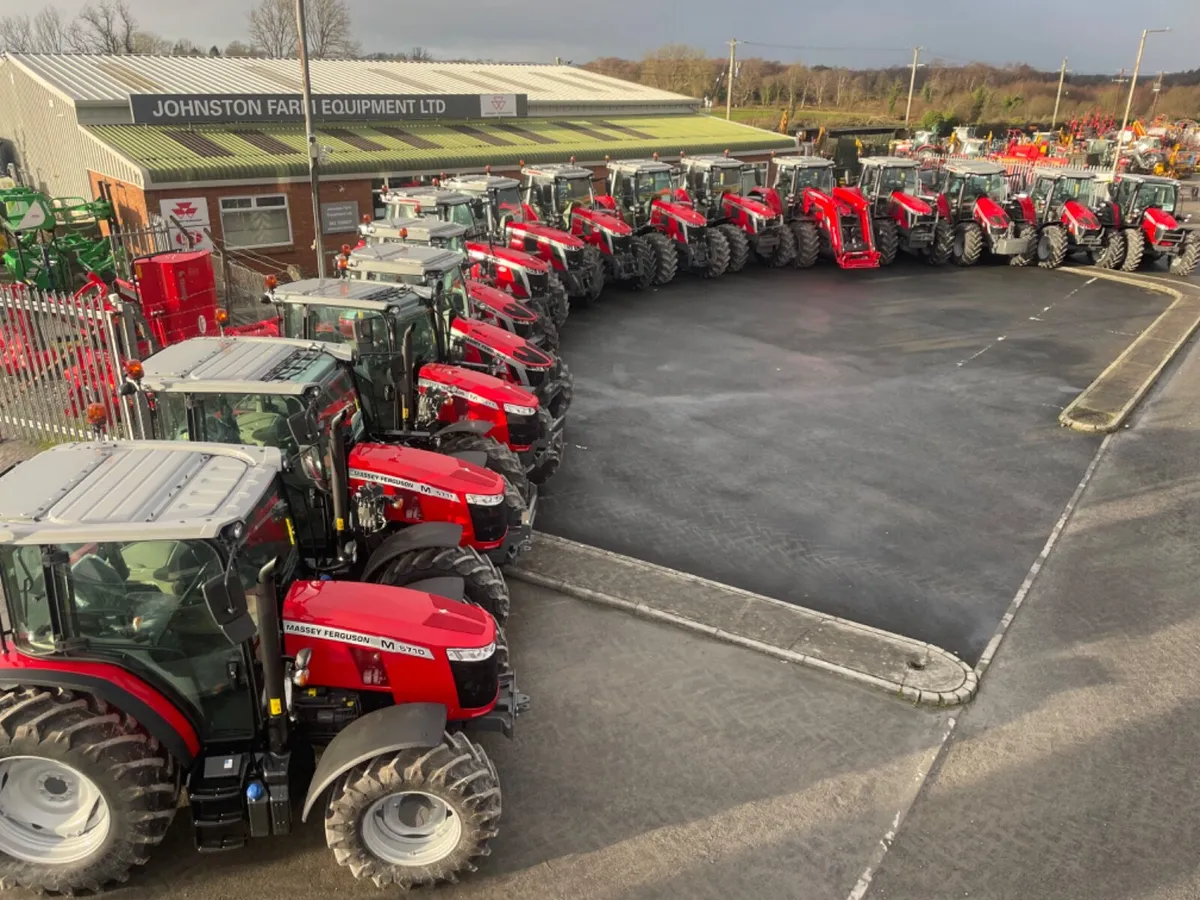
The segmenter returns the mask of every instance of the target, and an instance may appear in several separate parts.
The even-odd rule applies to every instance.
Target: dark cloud
[[[579,63],[598,56],[636,58],[665,43],[687,43],[717,56],[727,53],[724,42],[731,38],[810,46],[861,48],[857,50],[821,51],[749,46],[742,52],[776,59],[861,67],[906,63],[911,51],[899,49],[918,44],[928,48],[928,56],[948,61],[1025,62],[1046,69],[1056,68],[1064,55],[1078,72],[1111,72],[1132,68],[1141,28],[1171,26],[1172,34],[1151,36],[1143,64],[1145,71],[1190,69],[1200,66],[1200,0],[1092,0],[1085,4],[1024,0],[960,0],[937,5],[913,0],[858,0],[852,5],[827,0],[784,4],[776,0],[699,0],[654,5],[627,0],[598,3],[549,4],[541,0],[458,0],[452,3],[397,3],[392,0],[350,0],[357,38],[368,51],[399,52],[419,44],[443,58],[489,58],[508,61],[551,61],[557,56]],[[171,37],[187,37],[204,46],[245,38],[246,14],[253,0],[214,0],[186,6],[154,0],[130,0],[144,27]],[[59,8],[72,9],[79,3],[61,3]]]

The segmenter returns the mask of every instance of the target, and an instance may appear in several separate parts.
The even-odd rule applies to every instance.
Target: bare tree
[[[351,18],[347,0],[309,0],[306,9],[308,48],[312,58],[343,58],[356,56],[359,50],[357,43],[352,39]]]
[[[37,52],[44,53],[58,53],[63,52],[66,46],[66,27],[56,7],[51,5],[43,8],[33,19],[34,47]]]
[[[169,55],[172,45],[171,41],[153,32],[145,31],[137,31],[133,37],[133,48],[132,52],[141,55]]]
[[[34,35],[31,21],[28,15],[15,15],[0,18],[0,50],[22,53],[34,51]]]
[[[135,52],[135,36],[137,32],[137,23],[126,0],[101,0],[96,4],[86,4],[81,10],[68,35],[68,45],[78,52],[86,52],[112,54],[129,54]]]
[[[282,58],[296,55],[297,47],[297,36],[294,5],[290,0],[262,0],[249,14],[249,31],[253,47],[263,55],[272,58]]]
[[[402,54],[403,58],[409,61],[420,62],[432,62],[434,59],[433,54],[425,48],[419,46],[415,46],[406,54]]]
[[[236,58],[257,57],[263,55],[260,50],[241,41],[235,40],[228,44],[220,54],[228,58]]]

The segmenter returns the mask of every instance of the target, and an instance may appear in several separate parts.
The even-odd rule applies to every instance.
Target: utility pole
[[[1161,94],[1164,72],[1160,71],[1152,89],[1153,95],[1152,108],[1150,114],[1152,121],[1156,114],[1157,105]]]
[[[918,64],[919,52],[924,48],[918,47],[913,47],[913,56],[909,90],[905,118],[905,128],[907,129],[909,125],[913,98],[915,87],[915,80]]]
[[[298,35],[298,52],[301,69],[302,95],[309,162],[317,268],[318,278],[326,278],[326,273],[319,193],[319,174],[320,150],[313,125],[312,112],[311,84],[307,45],[307,34],[305,10],[305,0],[296,0],[296,11]]]
[[[1161,28],[1157,29],[1143,29],[1133,72],[1130,81],[1130,87],[1121,128],[1118,132],[1117,142],[1113,165],[1113,176],[1115,177],[1117,173],[1121,156],[1121,149],[1124,133],[1127,127],[1132,105],[1139,71],[1147,36],[1151,33],[1162,33],[1169,32],[1171,28]]]
[[[1060,71],[1060,76],[1050,130],[1053,131],[1057,122],[1060,105],[1068,60],[1064,57]]]
[[[730,52],[729,69],[727,79],[726,116],[727,121],[731,118],[732,94],[736,63],[736,47],[739,42],[735,39],[729,40]]]

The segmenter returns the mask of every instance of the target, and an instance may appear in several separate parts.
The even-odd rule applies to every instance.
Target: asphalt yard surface
[[[646,295],[609,291],[595,308],[574,310],[561,347],[577,378],[565,465],[543,492],[538,527],[544,531],[934,643],[975,663],[1096,451],[1100,439],[1059,428],[1056,417],[1170,301],[1165,296],[1078,275],[995,266],[932,270],[914,262],[875,272],[842,272],[826,264],[806,272],[753,269],[712,283],[688,277]]]

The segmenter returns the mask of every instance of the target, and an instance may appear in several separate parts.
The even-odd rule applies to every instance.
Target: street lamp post
[[[1130,81],[1130,87],[1121,127],[1118,132],[1113,165],[1113,177],[1117,175],[1121,154],[1121,146],[1130,115],[1139,70],[1148,33],[1164,33],[1169,32],[1171,28],[1143,29],[1133,72]]]
[[[317,271],[318,277],[323,279],[326,275],[319,191],[320,150],[312,118],[311,82],[308,55],[305,0],[296,0],[297,37],[298,41],[297,47],[301,71],[302,100],[304,107],[304,121],[309,159],[310,185],[312,199]]]
[[[918,66],[919,53],[924,48],[918,47],[913,48],[913,58],[910,77],[910,84],[906,108],[905,121],[905,128],[908,129],[910,121],[911,110],[915,86],[915,79]]]

